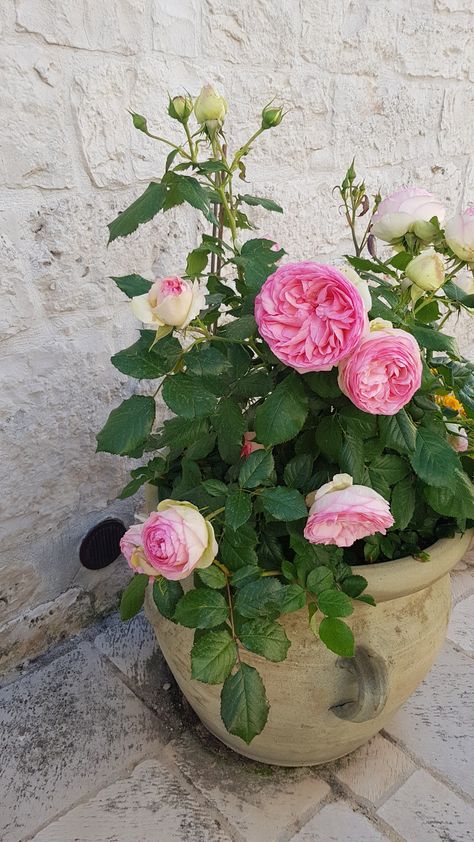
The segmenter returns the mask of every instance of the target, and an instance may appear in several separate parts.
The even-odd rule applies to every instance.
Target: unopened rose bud
[[[129,111],[130,115],[131,115],[134,127],[148,135],[147,121],[145,117],[137,113]]]
[[[283,107],[275,107],[270,104],[263,109],[262,114],[262,128],[267,129],[278,126],[281,122],[283,118]]]
[[[376,243],[376,239],[373,234],[370,234],[367,240],[367,246],[369,253],[373,258],[377,257]]]
[[[168,113],[170,117],[177,120],[182,123],[185,123],[188,119],[193,110],[193,104],[192,99],[188,96],[179,95],[169,99]]]
[[[432,223],[428,221],[418,220],[413,225],[413,233],[421,240],[425,243],[428,243],[432,241],[436,233],[436,228]]]
[[[412,260],[410,262],[406,268],[405,273],[408,279],[418,287],[423,290],[433,292],[439,289],[445,282],[445,271],[443,258],[432,248],[423,252]]]
[[[194,104],[194,112],[197,120],[201,125],[205,125],[210,130],[218,128],[223,124],[227,111],[227,103],[225,99],[217,93],[215,89],[210,85],[205,85],[202,89]]]

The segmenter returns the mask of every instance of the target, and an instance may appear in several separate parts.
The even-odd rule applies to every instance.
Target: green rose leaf
[[[455,488],[454,491],[445,487],[424,487],[424,495],[431,507],[438,513],[461,520],[466,519],[474,519],[474,486],[472,482],[465,472],[458,468],[455,472],[453,479]]]
[[[167,187],[162,183],[152,182],[138,199],[118,216],[112,223],[108,224],[109,234],[109,243],[119,237],[127,236],[135,231],[139,225],[150,221],[164,207],[167,196]]]
[[[303,427],[308,411],[308,402],[302,382],[296,375],[292,374],[275,388],[273,392],[257,410],[256,415],[255,428],[257,437],[257,441],[265,445],[273,445],[282,443],[295,437]]]
[[[178,373],[167,378],[162,389],[162,395],[165,402],[172,411],[183,418],[192,419],[207,416],[215,410],[218,398],[210,389],[207,379],[183,373]]]
[[[332,371],[324,372],[312,372],[304,375],[304,380],[315,393],[324,400],[340,397],[342,394],[338,384],[337,371],[333,369]]]
[[[225,598],[218,591],[205,587],[190,590],[182,596],[177,604],[174,617],[175,621],[186,627],[193,628],[212,628],[221,624],[227,620],[228,614],[228,607]]]
[[[252,514],[252,502],[250,496],[237,489],[229,494],[226,501],[225,510],[225,519],[228,526],[235,531],[245,524]]]
[[[250,292],[255,293],[259,292],[264,282],[273,271],[275,271],[276,263],[285,253],[283,249],[277,252],[272,249],[273,244],[270,240],[263,238],[254,238],[246,241],[243,245],[240,254],[235,257],[232,262],[243,269],[245,277],[245,283]]]
[[[239,483],[241,487],[251,489],[256,487],[269,480],[274,470],[274,460],[271,452],[264,450],[257,450],[250,454],[244,461],[239,474]]]
[[[429,485],[443,488],[447,487],[454,491],[456,487],[456,471],[459,467],[459,460],[455,452],[444,437],[430,428],[422,427],[417,429],[416,449],[410,458],[413,469],[420,478]]]
[[[336,654],[343,657],[350,657],[354,655],[355,643],[352,631],[348,625],[341,620],[333,617],[325,617],[321,622],[319,626],[319,634],[320,638],[327,648]]]
[[[123,292],[130,298],[145,294],[150,290],[152,283],[138,274],[130,274],[132,275],[120,276],[111,276],[111,278],[116,284],[122,292]]]
[[[349,407],[343,407],[339,413],[339,417],[344,427],[349,434],[354,437],[364,439],[371,438],[377,434],[377,417],[373,415],[363,412],[356,407],[351,406]]]
[[[413,453],[416,447],[416,428],[413,422],[404,409],[392,416],[379,416],[378,420],[381,439],[384,446],[395,450],[403,454],[409,455]]]
[[[458,359],[459,357],[459,350],[456,341],[453,337],[447,335],[427,326],[410,325],[410,332],[415,338],[420,346],[433,351],[445,351],[448,355]]]
[[[285,660],[290,644],[290,642],[283,628],[280,624],[269,620],[255,619],[243,624],[239,633],[239,637],[241,642],[245,648],[274,662],[279,662]]]
[[[290,584],[288,585],[283,585],[280,591],[278,592],[276,601],[281,614],[290,613],[302,609],[306,604],[306,592],[299,584]]]
[[[170,170],[165,176],[164,180],[169,191],[166,199],[165,210],[184,202],[201,211],[208,221],[218,226],[219,223],[211,209],[210,192],[205,188],[192,176],[181,175]]]
[[[203,272],[207,265],[209,252],[200,248],[199,248],[192,251],[188,254],[186,266],[186,275],[190,277],[197,277]]]
[[[253,315],[249,314],[236,319],[235,319],[222,327],[219,331],[219,335],[229,339],[239,340],[243,340],[253,335],[256,331],[256,323]]]
[[[330,462],[338,463],[343,441],[342,430],[338,418],[334,415],[328,415],[323,417],[316,427],[316,434],[315,441],[322,452]]]
[[[226,585],[226,577],[223,571],[214,564],[212,564],[206,568],[196,568],[195,573],[199,581],[209,588],[217,590],[223,589]]]
[[[284,481],[287,486],[301,490],[305,490],[311,478],[313,469],[314,458],[312,454],[302,453],[292,458],[286,465],[284,469]]]
[[[124,401],[118,407],[111,412],[105,425],[97,436],[97,452],[106,452],[121,455],[132,455],[147,439],[151,431],[155,418],[155,402],[152,396],[135,395]]]
[[[343,617],[348,616],[353,613],[353,606],[350,598],[344,593],[334,588],[329,588],[318,593],[317,600],[318,606],[321,612],[331,617]]]
[[[216,412],[212,419],[212,423],[218,435],[218,447],[221,458],[226,462],[232,464],[239,459],[243,441],[243,435],[246,428],[246,421],[239,406],[233,401],[229,399],[220,402]]]
[[[262,571],[260,568],[252,564],[239,568],[232,576],[231,583],[234,588],[242,587],[250,582],[256,581],[260,578]]]
[[[191,662],[192,678],[208,684],[219,684],[225,681],[234,666],[237,656],[237,647],[229,632],[223,629],[207,631],[196,637],[191,652]]]
[[[412,477],[408,476],[393,486],[390,503],[390,509],[395,521],[395,527],[401,530],[405,529],[412,519],[415,509],[416,495]]]
[[[137,379],[154,379],[165,375],[174,367],[182,351],[179,341],[169,335],[153,346],[155,335],[153,331],[142,330],[140,334],[140,339],[129,347],[112,356],[111,362],[120,372]]]
[[[278,520],[290,521],[299,519],[307,516],[308,510],[304,499],[300,492],[295,489],[279,486],[274,488],[264,488],[259,497],[262,503],[264,510]]]
[[[365,463],[364,454],[364,444],[362,440],[346,432],[341,449],[340,458],[340,467],[342,472],[350,474],[353,477],[354,483],[363,483]]]
[[[127,621],[134,617],[141,609],[144,602],[145,594],[149,579],[148,575],[142,574],[135,574],[125,589],[122,594],[120,605],[120,616],[123,621]]]
[[[221,698],[221,717],[229,733],[239,737],[248,745],[263,729],[268,718],[269,706],[262,680],[256,669],[242,662],[234,674],[227,678],[222,689]]]
[[[265,617],[273,619],[279,614],[278,601],[282,586],[278,579],[271,577],[266,577],[253,582],[249,582],[240,589],[235,600],[235,609],[241,616],[250,619]]]
[[[306,583],[306,588],[312,593],[317,595],[321,592],[332,588],[334,584],[334,576],[332,572],[328,567],[322,565],[308,572]]]
[[[257,541],[257,537],[255,532],[247,523],[236,532],[229,529],[225,530],[224,537],[219,543],[220,559],[231,571],[236,571],[249,565],[258,566],[258,560],[255,548]]]
[[[211,478],[211,479],[205,481],[201,484],[208,494],[209,494],[213,497],[217,497],[226,496],[228,492],[228,488],[226,484],[219,480]]]
[[[356,598],[360,596],[367,586],[368,582],[363,576],[353,574],[344,578],[341,583],[341,587],[345,594],[352,598]]]
[[[163,616],[168,619],[174,621],[174,614],[178,602],[183,595],[183,589],[179,581],[168,580],[161,576],[154,581],[153,588],[153,597],[156,607]]]
[[[250,206],[260,206],[269,211],[283,213],[282,207],[272,200],[265,198],[252,196],[247,194],[238,196],[240,202],[244,202]]]
[[[200,377],[217,377],[230,369],[231,365],[228,359],[219,351],[215,347],[199,344],[186,353],[185,360],[186,368],[187,372]]]

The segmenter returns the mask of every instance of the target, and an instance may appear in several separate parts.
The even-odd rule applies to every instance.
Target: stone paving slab
[[[162,739],[166,742],[183,731],[183,704],[182,697],[156,641],[154,630],[144,615],[140,614],[127,623],[122,622],[118,616],[108,621],[106,627],[93,641],[94,645],[101,653],[109,658],[128,680],[129,684],[145,703],[159,715]]]
[[[0,693],[0,790],[2,794],[0,814],[0,839],[4,842],[18,842],[58,814],[132,769],[135,764],[160,746],[158,720],[122,682],[113,667],[107,664],[89,644],[83,642],[71,652],[3,689]]]
[[[245,759],[222,746],[203,729],[201,739],[194,733],[188,733],[170,743],[166,749],[166,754],[177,766],[186,779],[214,805],[234,829],[238,838],[245,842],[276,842],[289,836],[303,824],[316,810],[321,801],[330,793],[330,788],[311,768],[285,769],[265,766]]]
[[[474,808],[422,769],[413,774],[403,786],[378,810],[378,814],[408,842],[471,842],[474,838]]]
[[[416,767],[407,755],[389,741],[378,734],[366,745],[334,764],[335,775],[339,781],[349,787],[353,793],[368,803],[374,805],[380,804],[415,771]]]
[[[473,691],[474,675],[474,659],[456,651],[448,642],[443,649],[436,663],[423,683],[395,716],[385,730],[426,765],[434,769],[453,783],[462,791],[474,798],[474,695]]]
[[[211,814],[208,807],[196,792],[191,792],[178,781],[160,761],[150,760],[139,764],[130,777],[110,785],[89,801],[78,806],[34,836],[34,842],[230,842],[231,838],[223,827],[220,818]]]
[[[363,815],[355,811],[347,804],[339,802],[327,805],[318,813],[293,838],[291,842],[385,842],[389,838],[381,832]],[[408,842],[415,842],[414,836]]]

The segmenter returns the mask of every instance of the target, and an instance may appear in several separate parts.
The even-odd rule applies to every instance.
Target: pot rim
[[[433,584],[448,573],[461,559],[468,550],[474,533],[474,529],[469,529],[462,533],[458,533],[452,538],[442,538],[426,549],[430,556],[430,560],[425,562],[419,561],[412,556],[381,563],[353,566],[353,574],[361,575],[367,580],[368,584],[366,592],[374,597],[377,602],[387,601],[415,593]]]

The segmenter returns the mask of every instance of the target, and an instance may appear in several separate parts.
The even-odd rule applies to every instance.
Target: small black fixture
[[[86,568],[92,570],[98,570],[106,567],[116,560],[120,554],[120,541],[126,530],[125,526],[121,520],[114,518],[107,518],[94,526],[86,535],[81,544],[79,554],[81,564]]]

